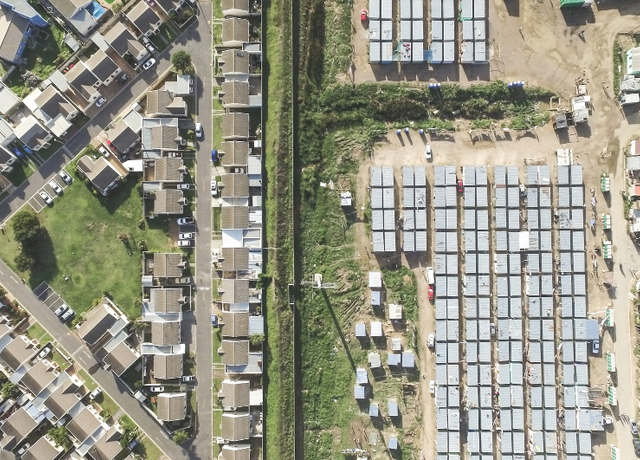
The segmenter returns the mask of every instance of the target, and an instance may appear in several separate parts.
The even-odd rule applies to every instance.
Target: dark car
[[[129,79],[129,75],[125,73],[123,73],[117,80],[119,85],[121,86],[125,84],[128,80]]]
[[[640,456],[640,440],[636,437],[633,438],[634,449],[636,456]]]

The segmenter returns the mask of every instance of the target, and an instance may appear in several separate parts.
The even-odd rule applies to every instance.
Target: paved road
[[[197,226],[195,268],[196,300],[195,321],[196,319],[195,344],[189,344],[192,351],[195,345],[197,390],[197,426],[196,435],[188,447],[191,457],[206,460],[212,459],[212,329],[210,316],[212,299],[211,286],[211,276],[212,198],[210,192],[211,168],[212,128],[212,38],[207,20],[212,15],[211,2],[200,2],[199,22],[197,28],[190,31],[178,41],[177,48],[184,48],[191,54],[197,77],[196,91],[197,121],[202,123],[204,136],[198,143],[196,157],[196,188],[197,198],[195,215]]]
[[[108,396],[116,402],[120,408],[124,410],[137,425],[171,460],[188,458],[187,452],[172,441],[160,426],[141,406],[111,372],[105,371],[77,335],[60,322],[44,303],[39,300],[35,295],[4,262],[0,260],[0,277],[4,286],[44,328],[79,366],[90,374]]]

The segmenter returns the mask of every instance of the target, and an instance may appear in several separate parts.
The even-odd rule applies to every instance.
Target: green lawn
[[[164,23],[160,26],[159,30],[163,37],[170,43],[172,43],[178,35],[176,31],[166,23]]]
[[[71,366],[71,364],[58,352],[54,349],[52,354],[52,358],[54,362],[55,362],[59,365],[61,370],[65,370]]]
[[[17,187],[27,179],[31,175],[36,171],[28,162],[23,160],[19,160],[12,165],[13,169],[10,173],[5,174],[5,175],[13,185]]]
[[[85,385],[89,391],[92,391],[99,386],[97,384],[88,373],[81,369],[78,372]]]
[[[139,443],[132,451],[146,460],[158,460],[165,455],[161,451],[148,437],[144,436],[138,439]]]
[[[116,414],[119,410],[119,406],[107,395],[103,392],[99,395],[98,395],[94,401],[96,403],[100,406],[103,411],[107,411],[111,416]]]
[[[44,329],[40,324],[36,322],[31,326],[27,329],[26,333],[29,338],[36,339],[39,343],[44,344],[52,340],[52,338]]]
[[[168,220],[156,219],[142,230],[137,226],[142,217],[141,202],[134,175],[108,198],[95,196],[92,189],[77,178],[52,205],[38,215],[48,234],[40,250],[37,270],[32,274],[20,273],[33,288],[45,280],[80,314],[91,308],[93,300],[102,297],[105,292],[110,293],[115,301],[129,317],[134,318],[140,316],[139,303],[141,292],[141,257],[136,245],[137,239],[144,238],[150,251],[178,251],[178,248],[171,248],[168,236]],[[0,257],[15,271],[14,259],[18,249],[8,222],[7,233],[0,245]],[[130,250],[117,238],[121,232],[129,235]],[[70,281],[66,284],[64,276],[69,276]]]

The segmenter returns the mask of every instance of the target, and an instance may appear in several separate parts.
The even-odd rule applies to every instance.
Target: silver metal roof
[[[509,254],[503,253],[497,253],[495,257],[495,273],[499,275],[503,275],[508,273],[508,266]]]
[[[504,447],[504,437],[506,431],[510,437],[511,435],[510,431],[512,430],[511,421],[511,409],[500,409],[500,420],[503,439],[502,452],[511,452]]]
[[[384,252],[385,250],[384,237],[384,232],[378,231],[374,231],[372,234],[373,242],[373,246],[372,250],[374,253],[379,252]]]
[[[488,205],[488,191],[487,186],[480,186],[476,187],[476,204],[478,208],[486,208]]]
[[[571,249],[571,231],[567,230],[560,230],[559,233],[559,250],[562,251],[570,251]]]
[[[402,169],[403,187],[413,187],[414,185],[414,168],[410,166],[403,166]]]
[[[549,187],[542,187],[540,188],[539,199],[539,204],[540,208],[544,208],[551,207],[551,188]]]
[[[541,363],[542,361],[541,348],[541,342],[535,341],[533,341],[529,343],[529,362],[534,363]]]
[[[435,399],[435,403],[436,407],[441,408],[446,407],[447,405],[447,387],[443,386],[437,386],[436,389]]]
[[[460,400],[459,387],[457,386],[449,386],[448,388],[447,386],[448,394],[448,406],[449,408],[454,407],[459,407],[460,405]],[[450,425],[450,429],[454,429],[455,428]],[[457,409],[456,412],[458,412]]]
[[[550,183],[550,169],[548,165],[542,165],[538,166],[539,170],[539,181],[540,185],[549,185]]]
[[[462,169],[462,176],[463,182],[465,186],[475,186],[476,184],[476,167],[474,166],[463,166]]]
[[[584,251],[585,249],[585,235],[583,230],[579,230],[577,231],[573,231],[571,232],[572,236],[572,247],[573,251]]]
[[[417,187],[413,190],[415,190],[415,207],[418,208],[425,208],[427,205],[427,192],[426,188],[422,187]]]
[[[427,213],[426,209],[416,209],[415,212],[415,229],[418,230],[427,230]]]
[[[478,320],[466,320],[466,331],[465,336],[467,341],[472,342],[478,340]],[[467,351],[468,353],[472,353],[468,346]]]
[[[465,318],[470,319],[477,318],[478,316],[477,298],[473,297],[464,297],[464,314]]]
[[[531,409],[531,429],[534,431],[541,431],[543,428],[543,414],[544,414],[543,410],[535,409]],[[532,395],[534,388],[541,391],[541,387],[532,387]]]
[[[492,385],[492,368],[490,364],[479,364],[479,382],[481,386],[480,392],[481,402],[482,406],[484,400],[485,407],[491,407],[491,389],[490,385]]]
[[[583,229],[585,224],[584,219],[584,208],[571,208],[571,228],[575,230]]]
[[[492,432],[486,431],[480,431],[481,445],[481,453],[493,453],[493,437]],[[487,456],[483,455],[483,460],[489,460],[484,458]]]
[[[457,190],[456,186],[447,186],[446,188],[445,186],[446,206],[449,207],[456,207],[457,205]]]
[[[479,427],[479,412],[474,412],[473,422],[469,413],[469,431],[467,435],[467,449],[469,453],[476,454],[480,453],[480,433],[477,431],[470,431],[472,430],[476,430],[479,428],[471,428],[472,424]],[[480,460],[479,456],[475,456],[475,459],[471,456],[472,460]]]
[[[505,208],[507,205],[507,189],[504,187],[496,187],[494,190],[495,203],[495,207],[498,208]],[[466,193],[467,187],[466,189],[465,187],[465,195]]]
[[[498,318],[504,319],[509,317],[509,298],[500,297],[498,298],[497,299],[497,308],[496,312]]]
[[[487,175],[487,170],[486,166],[476,166],[475,176],[476,184],[476,185],[481,186],[485,186],[488,184]]]
[[[487,231],[477,231],[476,234],[477,244],[477,248],[478,252],[488,252],[489,250],[489,232]]]
[[[574,340],[573,327],[573,321],[570,319],[563,319],[561,322],[562,331],[561,329],[561,337],[563,341]],[[567,362],[573,362],[574,360],[573,345],[563,346],[563,359]]]
[[[527,214],[527,228],[530,230],[539,230],[540,228],[539,210],[537,209],[529,209],[528,213]]]
[[[554,364],[542,364],[543,374],[543,381],[544,385],[548,385],[555,389],[554,385],[556,384],[556,377],[555,368]],[[555,399],[554,402],[555,405]]]
[[[414,208],[415,206],[415,193],[414,188],[406,187],[404,188],[403,189],[403,207],[406,208]]]
[[[446,167],[444,166],[434,166],[433,171],[434,169],[434,186],[438,187],[439,186],[444,186],[446,182],[445,178],[446,176]]]
[[[476,188],[471,186],[468,186],[464,188],[463,196],[464,200],[464,204],[463,204],[465,208],[475,208],[476,206]]]
[[[542,342],[542,357],[544,362],[547,363],[553,363],[555,360],[555,346],[554,342],[550,341],[546,341]]]
[[[512,425],[514,430],[524,430],[525,421],[524,418],[524,410],[519,408],[514,408],[512,411]]]
[[[575,352],[574,357],[576,363],[588,363],[587,346],[587,342],[582,340],[574,342]]]
[[[523,360],[523,342],[518,340],[514,340],[516,341],[511,341],[511,361],[514,362],[522,362]]]
[[[458,341],[459,339],[459,321],[457,320],[447,320],[447,340],[450,341]]]
[[[583,169],[582,165],[572,165],[570,168],[570,181],[571,185],[583,185]]]
[[[457,185],[457,182],[456,169],[455,165],[448,165],[446,166],[445,167],[445,185]]]
[[[558,208],[569,208],[571,205],[571,198],[570,187],[563,186],[561,187],[557,187],[558,201]]]
[[[541,273],[543,273],[548,274],[553,272],[553,257],[552,253],[544,252],[542,253],[541,254]]]
[[[506,186],[507,181],[506,172],[506,167],[502,165],[498,165],[494,167],[494,184],[498,187],[502,187]]]
[[[445,454],[449,452],[448,443],[448,432],[446,431],[438,431],[436,434],[436,448],[437,452],[445,453]]]
[[[395,198],[394,189],[392,188],[383,188],[382,191],[382,198],[383,208],[390,209],[394,209],[395,207]]]
[[[450,453],[454,452],[459,453],[460,451],[460,433],[457,431],[449,431],[448,435],[449,439],[449,451]]]
[[[584,188],[581,186],[571,186],[571,207],[581,207],[585,205],[584,196]]]
[[[511,318],[521,318],[523,313],[522,312],[522,298],[520,297],[516,297],[516,294],[512,294],[512,295],[509,300],[510,308],[510,314]]]
[[[569,183],[569,166],[565,165],[558,165],[557,168],[557,174],[558,178],[557,181],[558,185],[568,185]]]
[[[445,208],[446,206],[446,188],[442,187],[436,187],[433,191],[433,196],[434,200],[433,204],[435,208]]]
[[[458,364],[448,364],[447,366],[448,380],[448,385],[459,385],[460,382],[459,373],[460,372]]]
[[[459,344],[457,343],[447,343],[447,362],[450,363],[457,363],[460,361],[459,352]]]
[[[380,188],[372,188],[371,191],[371,205],[372,209],[381,209],[383,206],[382,189]]]
[[[507,190],[507,197],[508,207],[511,208],[519,208],[520,204],[520,192],[518,187],[509,187]]]
[[[481,319],[489,318],[490,317],[491,307],[491,299],[487,297],[481,297],[483,298],[478,298],[478,317]]]
[[[464,251],[468,253],[476,251],[477,246],[476,235],[475,231],[471,230],[469,231],[463,231],[464,237]]]
[[[377,231],[385,229],[384,228],[384,217],[383,210],[381,209],[373,209],[372,212],[372,223],[371,228],[373,231]]]
[[[478,292],[477,290],[478,296],[488,296],[492,293],[490,292],[491,288],[491,283],[490,276],[488,275],[479,275],[477,279],[478,283]]]
[[[526,168],[526,184],[529,186],[537,186],[539,183],[538,173],[538,169],[537,167],[532,165],[528,165]]]
[[[415,232],[415,238],[416,242],[415,249],[418,252],[426,252],[427,250],[427,232],[423,230],[419,230]]]
[[[537,320],[531,319],[529,321],[529,339],[532,341],[539,341],[541,338],[541,333],[542,325],[541,320]]]
[[[509,209],[508,212],[508,221],[509,229],[514,230],[520,229],[520,213],[518,209]]]
[[[575,296],[574,299],[574,317],[579,318],[586,318],[587,307],[586,298],[587,297],[579,296]]]
[[[404,231],[402,232],[403,242],[403,248],[404,252],[415,252],[415,233],[412,231]]]
[[[531,209],[534,208],[539,208],[538,188],[533,187],[529,187],[526,192],[527,200],[527,208]]]
[[[370,170],[370,179],[371,187],[381,187],[382,185],[382,170],[380,167],[372,166]]]
[[[495,211],[495,228],[499,230],[506,229],[508,228],[507,221],[507,209],[505,208],[496,208]]]
[[[467,231],[471,231],[476,230],[477,226],[476,225],[476,213],[474,209],[465,209],[464,212],[464,226],[463,228]]]
[[[458,226],[458,222],[457,209],[453,208],[453,209],[449,208],[447,209],[446,210],[446,228],[449,230],[456,230],[457,232]]]
[[[560,301],[561,309],[561,317],[565,318],[569,318],[573,317],[573,297],[563,296]]]
[[[570,364],[563,364],[562,369],[563,367],[563,385],[568,386],[576,385],[575,384],[575,366],[576,365],[568,363]]]
[[[467,253],[465,259],[465,273],[468,274],[476,274],[478,273],[477,264],[477,257],[476,253]]]
[[[540,228],[543,230],[550,230],[552,227],[552,216],[551,209],[549,208],[543,208],[541,209],[540,210]]]
[[[395,211],[392,209],[385,209],[383,213],[384,215],[384,230],[391,231],[395,230],[396,224],[395,215]]]
[[[476,213],[477,229],[485,231],[489,230],[489,215],[488,210],[478,209]]]
[[[414,210],[410,209],[405,209],[403,212],[403,229],[406,231],[411,231],[415,230],[415,214]]]
[[[414,185],[417,187],[425,187],[426,185],[426,179],[425,168],[421,166],[417,166],[415,167],[414,168]]]
[[[510,360],[510,348],[509,341],[504,340],[506,341],[499,341],[498,344],[498,361],[503,363],[505,362],[509,362]]]
[[[586,260],[585,253],[583,252],[573,252],[572,255],[573,268],[574,272],[579,273],[584,273],[586,268]]]
[[[508,166],[507,169],[507,185],[512,186],[518,186],[519,184],[519,171],[517,166]]]
[[[386,188],[393,188],[394,184],[393,168],[389,166],[385,166],[387,167],[382,167],[382,186]]]
[[[540,254],[538,253],[530,253],[526,255],[527,259],[527,272],[530,274],[539,274],[540,272]]]
[[[529,231],[529,250],[532,251],[538,251],[540,248],[540,236],[538,231]]]

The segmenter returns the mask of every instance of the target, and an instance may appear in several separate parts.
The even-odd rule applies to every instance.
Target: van
[[[433,267],[427,267],[426,270],[426,277],[429,285],[433,285],[435,282],[434,275],[434,271]]]

